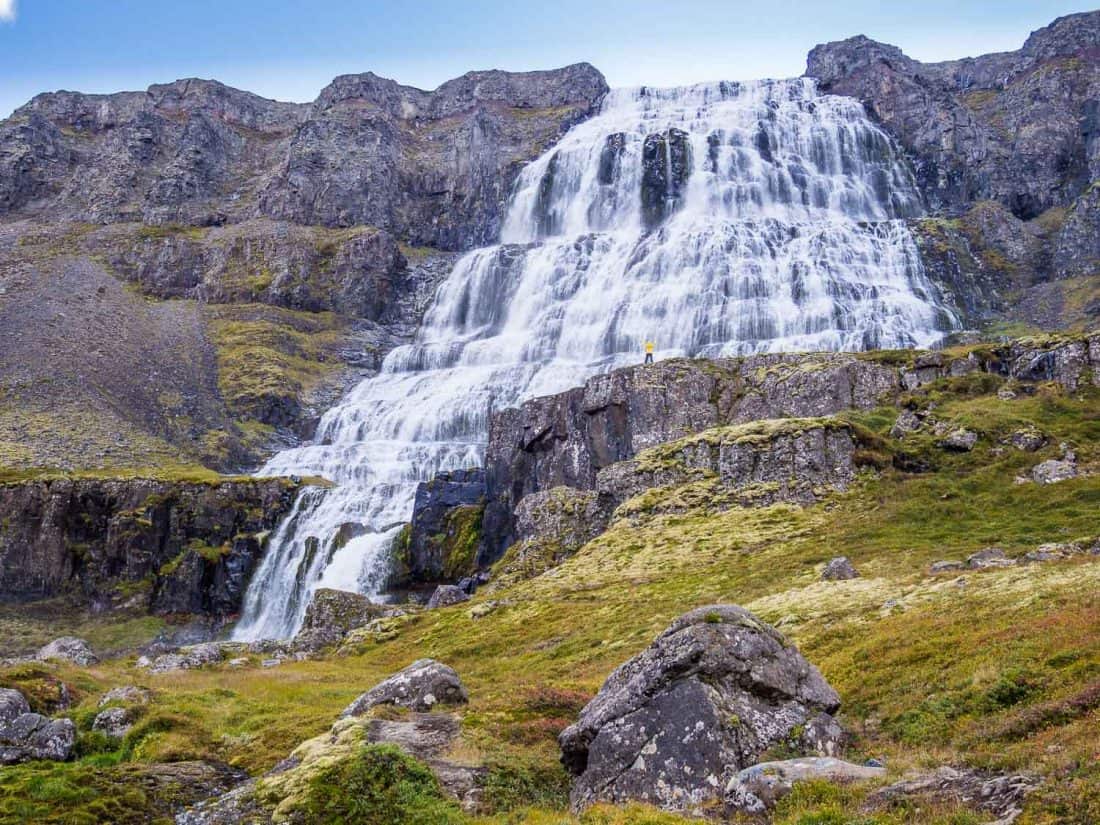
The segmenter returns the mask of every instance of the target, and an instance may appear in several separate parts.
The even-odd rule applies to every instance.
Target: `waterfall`
[[[938,304],[904,219],[921,213],[921,200],[911,173],[886,135],[869,120],[857,100],[819,94],[810,79],[613,90],[597,115],[573,128],[549,151],[521,171],[509,203],[499,245],[466,253],[438,290],[414,343],[391,351],[377,376],[364,381],[322,418],[313,443],[274,455],[260,475],[321,475],[336,486],[306,490],[276,532],[249,586],[236,638],[290,637],[297,630],[314,588],[326,586],[378,595],[386,583],[389,547],[411,514],[416,485],[444,470],[480,465],[491,411],[574,386],[595,373],[638,362],[644,340],[657,342],[657,357],[742,355],[755,352],[930,347],[954,321]]]

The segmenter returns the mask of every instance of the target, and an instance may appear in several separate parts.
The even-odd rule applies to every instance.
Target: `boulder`
[[[716,802],[740,770],[755,763],[771,748],[830,755],[838,749],[844,735],[832,715],[840,705],[839,697],[814,667],[774,629],[743,609],[729,604],[695,609],[676,620],[650,647],[615,670],[576,721],[559,735],[563,763],[575,777],[570,801],[575,811],[602,800],[613,804],[635,799],[673,811],[688,812]]]
[[[446,705],[465,704],[468,700],[467,693],[456,672],[451,668],[431,659],[421,659],[362,694],[342,712],[341,717],[360,716],[379,704],[392,704],[419,712],[426,712],[441,704]]]
[[[860,577],[860,573],[855,568],[847,557],[842,556],[831,559],[825,566],[822,573],[822,579],[831,581],[852,579]]]
[[[76,727],[70,719],[53,720],[40,714],[31,712],[27,700],[20,692],[9,689],[0,689],[0,765],[14,764],[31,760],[42,760],[65,761],[71,756],[76,738]]]
[[[133,714],[130,709],[121,707],[110,707],[98,713],[93,722],[93,730],[101,732],[110,738],[117,739],[123,738],[133,725]]]
[[[968,556],[966,566],[971,569],[979,569],[1014,566],[1015,562],[1013,559],[1007,557],[1005,553],[1002,549],[994,547],[989,547]]]
[[[902,410],[899,414],[895,422],[890,431],[890,435],[895,438],[901,439],[908,434],[919,431],[923,423],[923,419],[914,412],[910,410]]]
[[[36,658],[41,661],[59,660],[68,661],[81,666],[86,666],[97,663],[98,659],[87,642],[81,639],[73,637],[61,637],[42,647],[36,654]]]
[[[726,803],[729,808],[756,814],[762,813],[773,807],[778,800],[787,795],[798,782],[820,780],[836,783],[847,783],[877,779],[885,776],[886,772],[882,766],[858,765],[830,757],[805,757],[793,759],[760,763],[741,770],[726,786]]]
[[[1059,460],[1051,459],[1043,462],[1034,467],[1031,472],[1031,477],[1036,483],[1045,484],[1056,483],[1074,478],[1079,474],[1074,460]]]
[[[150,673],[159,673],[198,668],[220,662],[223,657],[223,647],[217,643],[210,642],[180,648],[176,653],[163,654],[150,661],[146,658],[144,663],[139,659],[139,666],[147,667]]]
[[[0,727],[9,724],[22,715],[30,712],[30,706],[23,694],[16,690],[7,688],[0,688]]]
[[[294,648],[300,650],[315,650],[337,643],[351,631],[391,611],[372,602],[366,596],[356,593],[328,588],[319,588],[315,592],[305,614],[302,626],[293,643]]]
[[[105,693],[99,701],[98,707],[103,708],[114,703],[134,705],[144,705],[148,703],[151,697],[151,692],[147,689],[131,685],[113,688]]]
[[[940,442],[940,446],[948,450],[959,452],[968,452],[972,450],[976,444],[979,436],[973,431],[964,428],[960,428],[950,431]]]
[[[469,600],[470,596],[460,587],[453,585],[440,585],[433,592],[427,604],[427,609],[433,609],[455,605]]]
[[[1008,442],[1017,449],[1028,452],[1034,452],[1042,448],[1045,444],[1047,439],[1043,433],[1037,429],[1032,427],[1015,430],[1009,437]]]

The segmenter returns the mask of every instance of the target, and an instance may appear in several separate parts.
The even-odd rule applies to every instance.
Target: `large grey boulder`
[[[427,712],[439,705],[452,705],[465,704],[468,700],[467,692],[457,674],[452,668],[432,659],[421,659],[362,694],[342,712],[341,717],[360,716],[379,704],[392,704],[418,712]]]
[[[0,693],[0,725],[7,725],[23,714],[30,712],[30,706],[24,695],[15,689],[1,688]]]
[[[98,659],[87,642],[75,637],[61,637],[47,644],[37,652],[36,658],[41,661],[59,660],[68,661],[81,666],[86,666],[97,663]]]
[[[427,604],[427,609],[435,609],[455,605],[469,600],[470,596],[461,588],[455,585],[440,585],[433,592]]]
[[[618,668],[582,712],[578,720],[559,735],[563,763],[575,777],[570,802],[578,810],[598,801],[617,803],[635,799],[673,811],[691,811],[720,800],[728,783],[744,768],[756,763],[769,749],[777,746],[798,752],[831,755],[837,751],[844,735],[832,715],[841,704],[838,695],[814,667],[774,629],[743,609],[729,604],[695,609],[676,620],[650,647]]]
[[[52,720],[40,714],[32,712],[26,699],[18,690],[0,689],[0,765],[12,764],[39,759],[63,761],[71,756],[76,737],[75,725],[68,719]]]

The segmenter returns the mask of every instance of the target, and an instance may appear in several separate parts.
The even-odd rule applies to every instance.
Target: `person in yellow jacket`
[[[646,340],[644,344],[645,352],[645,357],[644,364],[652,364],[654,360],[653,358],[654,346],[655,346],[654,342]]]

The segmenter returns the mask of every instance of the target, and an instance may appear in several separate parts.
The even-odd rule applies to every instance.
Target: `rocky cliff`
[[[673,360],[621,370],[592,378],[580,387],[493,414],[485,462],[487,495],[480,563],[492,563],[511,544],[532,534],[529,496],[543,511],[546,492],[562,488],[595,491],[608,502],[588,522],[606,521],[612,507],[647,488],[689,481],[686,470],[709,470],[740,485],[801,480],[779,500],[811,499],[814,484],[843,485],[851,470],[856,438],[828,423],[800,424],[790,419],[813,419],[850,409],[868,409],[895,402],[907,392],[940,378],[986,372],[1028,382],[1055,381],[1069,390],[1100,383],[1100,335],[1083,336],[1021,341],[964,352],[774,355],[714,360]],[[764,430],[722,427],[785,418]],[[743,450],[742,445],[761,440],[767,449]],[[766,491],[765,501],[776,501],[775,491]],[[649,456],[643,461],[627,461],[641,454]],[[805,441],[808,432],[820,443]]]
[[[337,77],[312,104],[285,104],[203,80],[184,80],[111,96],[61,92],[39,95],[0,125],[0,329],[13,346],[0,361],[0,467],[70,469],[158,465],[170,457],[229,471],[252,466],[268,452],[309,434],[319,412],[413,332],[436,287],[460,251],[496,238],[505,200],[518,170],[594,109],[607,87],[597,70],[582,64],[548,72],[473,72],[428,93],[368,74]],[[118,280],[134,285],[140,294],[118,289]],[[151,306],[140,295],[167,301]]]
[[[967,317],[974,321],[1000,314],[1044,327],[1098,315],[1096,282],[1081,286],[1027,290],[1050,280],[1094,278],[1100,270],[1100,213],[1093,184],[1100,176],[1100,124],[1097,107],[1100,90],[1100,11],[1065,16],[1032,34],[1018,51],[930,64],[913,61],[898,48],[862,36],[817,46],[809,54],[806,72],[828,92],[856,97],[911,155],[920,187],[937,221],[915,223],[928,268],[951,287]],[[1011,305],[1022,292],[1028,300],[1021,306]],[[1045,309],[1037,304],[1053,301],[1058,305]]]
[[[185,482],[132,479],[123,480],[58,478],[0,485],[0,597],[7,602],[67,595],[101,610],[120,606],[145,608],[156,613],[194,613],[221,617],[237,613],[249,575],[261,552],[266,534],[289,508],[299,483],[281,479],[230,479],[206,482]]]
[[[191,79],[108,96],[61,92],[39,95],[0,125],[0,214],[99,223],[135,222],[211,226],[265,217],[328,227],[374,226],[415,244],[462,250],[496,238],[503,203],[521,163],[534,158],[572,124],[587,115],[608,88],[599,72],[585,63],[558,70],[526,73],[472,72],[427,93],[368,73],[338,77],[310,104],[278,103],[211,81]]]

